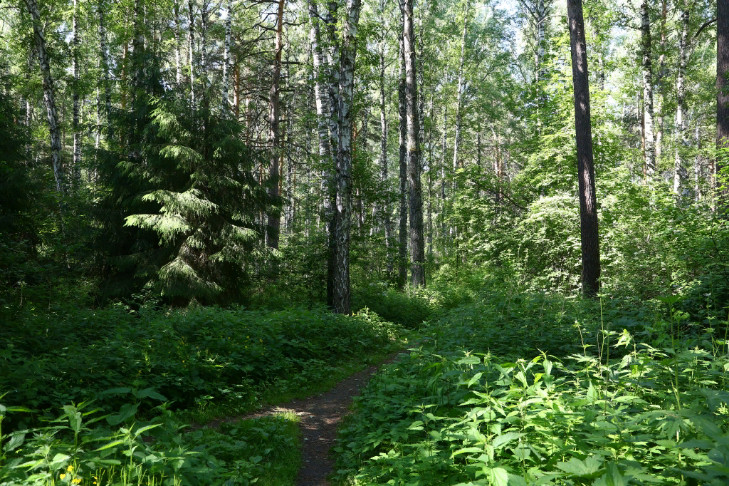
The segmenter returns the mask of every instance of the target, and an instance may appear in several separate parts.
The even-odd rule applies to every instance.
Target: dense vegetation
[[[262,0],[12,0],[0,6],[0,484],[293,484],[300,463],[297,417],[282,415],[250,420],[231,420],[262,407],[324,390],[357,369],[379,361],[407,343],[418,346],[373,380],[341,434],[336,479],[353,484],[724,484],[728,483],[729,169],[729,3],[725,0],[567,0]]]
[[[694,316],[676,308],[676,298],[663,298],[644,305],[619,299],[589,302],[517,292],[487,285],[476,301],[443,313],[422,331],[430,338],[406,357],[385,368],[356,402],[355,413],[340,433],[338,478],[357,484],[481,485],[572,484],[616,485],[621,484],[727,484],[729,454],[727,381],[729,377],[729,320]]]

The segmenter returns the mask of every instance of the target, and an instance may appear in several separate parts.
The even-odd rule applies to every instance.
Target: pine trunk
[[[726,149],[729,145],[729,81],[727,77],[729,73],[729,0],[717,0],[717,150]],[[729,188],[717,189],[717,207],[722,211],[729,211]],[[717,176],[721,177],[726,169],[728,157],[720,153],[717,158],[715,166],[715,172]],[[715,179],[714,184],[719,187]]]
[[[582,0],[568,0],[567,6],[570,33],[575,113],[580,209],[582,260],[582,282],[584,296],[595,297],[600,287],[600,266],[598,220],[596,197],[591,128],[587,56],[582,6]]]
[[[398,261],[398,288],[404,288],[407,281],[407,244],[408,234],[407,230],[408,220],[408,201],[407,186],[408,188],[407,153],[406,145],[407,139],[406,96],[405,62],[404,58],[403,39],[401,35],[400,42],[400,78],[398,86],[399,126],[399,186],[400,204]]]
[[[463,93],[465,87],[464,72],[465,53],[468,24],[468,17],[469,1],[467,0],[464,9],[464,22],[461,39],[461,44],[458,74],[455,134],[453,158],[453,174],[455,175],[458,168],[462,166],[459,159],[460,153],[459,151],[461,143],[462,122],[463,114],[462,116]],[[457,189],[457,183],[454,177],[454,193]]]
[[[388,130],[386,107],[385,76],[385,65],[386,43],[384,37],[381,42],[380,59],[380,75],[379,79],[380,97],[380,126],[381,130],[380,147],[380,179],[381,185],[385,194],[388,183],[388,165],[387,152]],[[384,230],[385,244],[387,252],[387,274],[391,275],[393,268],[393,262],[391,256],[390,249],[392,245],[392,225],[389,202],[386,196],[383,202],[382,213]],[[381,3],[383,10],[385,5]]]
[[[271,200],[277,203],[280,195],[279,188],[280,130],[279,126],[280,120],[280,86],[283,44],[283,26],[284,0],[278,0],[277,21],[274,52],[272,84],[269,93],[269,141],[271,148],[271,154],[269,168],[269,185],[268,192]],[[279,249],[280,223],[281,218],[279,209],[275,207],[268,213],[267,240],[267,247],[274,249]]]
[[[410,243],[411,253],[411,284],[416,287],[425,286],[425,264],[424,244],[421,173],[420,128],[418,112],[418,98],[416,72],[415,38],[413,16],[413,0],[405,0],[403,6],[403,42],[406,77],[405,87],[406,99],[407,133],[407,165],[409,192]]]

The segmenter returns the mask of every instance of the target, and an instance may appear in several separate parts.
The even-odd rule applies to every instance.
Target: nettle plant
[[[598,485],[635,484],[726,484],[729,479],[729,394],[726,390],[729,378],[729,352],[725,335],[715,336],[718,330],[687,336],[685,314],[675,312],[654,324],[664,329],[666,338],[658,346],[637,342],[627,330],[613,331],[596,319],[588,326],[555,323],[553,309],[533,310],[533,302],[479,305],[453,312],[434,324],[441,331],[425,349],[418,350],[392,367],[374,381],[357,404],[356,414],[343,429],[338,449],[340,477],[358,484],[394,484],[523,485],[531,484]],[[534,348],[568,338],[560,330],[570,332],[574,347],[554,348],[541,353]],[[489,350],[493,353],[470,352],[466,349]],[[531,336],[518,330],[531,327]],[[495,311],[499,304],[512,310]],[[541,324],[534,318],[543,315]]]

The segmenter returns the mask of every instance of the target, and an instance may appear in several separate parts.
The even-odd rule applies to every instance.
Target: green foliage
[[[427,330],[433,338],[375,378],[356,404],[356,412],[341,431],[338,453],[338,479],[353,484],[483,485],[558,484],[725,484],[727,480],[727,437],[729,397],[726,392],[729,351],[725,338],[728,321],[707,333],[686,334],[683,314],[625,307],[619,302],[609,302],[602,314],[593,302],[578,302],[557,298],[488,292],[481,301],[447,312]],[[653,345],[635,340],[639,336],[650,339]]]
[[[142,309],[137,315],[118,308],[95,311],[80,311],[65,316],[24,314],[0,329],[0,390],[7,392],[6,401],[39,410],[34,419],[62,403],[95,400],[95,405],[109,411],[118,409],[128,401],[128,393],[153,390],[172,403],[175,409],[204,409],[213,405],[239,410],[250,409],[258,405],[267,390],[306,390],[313,383],[325,379],[344,363],[352,361],[362,362],[364,356],[389,348],[397,333],[397,328],[370,313],[347,316],[334,315],[322,309],[307,310],[296,309],[274,312],[204,308],[166,313]],[[142,403],[140,411],[150,408]]]
[[[154,245],[159,257],[149,263],[138,280],[151,294],[175,303],[186,303],[193,299],[206,303],[225,303],[241,301],[249,282],[249,270],[259,233],[255,217],[265,206],[265,193],[251,173],[255,157],[237,136],[241,127],[233,121],[213,116],[203,109],[190,114],[188,107],[166,101],[158,100],[151,103],[149,129],[156,134],[155,146],[145,149],[149,154],[146,163],[131,160],[121,165],[133,179],[138,192],[131,195],[130,205],[120,207],[126,227],[138,228],[137,232],[154,232],[159,238]]]
[[[415,329],[428,319],[433,311],[433,306],[426,297],[411,289],[403,292],[381,285],[371,283],[354,289],[352,308],[357,309],[369,309],[386,320],[410,329]]]
[[[143,308],[136,312],[117,307],[95,311],[77,311],[68,315],[35,314],[28,309],[0,330],[0,484],[76,484],[74,480],[114,485],[141,484],[254,484],[275,485],[294,484],[299,464],[299,433],[294,417],[277,417],[237,423],[222,423],[218,429],[185,430],[181,418],[206,421],[216,417],[243,413],[260,407],[267,400],[288,398],[316,391],[373,356],[393,349],[400,329],[367,311],[348,317],[322,310],[291,309],[275,312],[237,309],[201,308],[164,312]],[[60,404],[64,414],[57,417]]]
[[[119,426],[115,415],[103,416],[88,403],[63,406],[63,414],[52,421],[50,425],[19,430],[3,436],[0,430],[0,443],[3,447],[0,457],[0,482],[5,485],[49,485],[80,484],[129,485],[137,484],[156,485],[262,484],[267,485],[294,484],[300,458],[298,448],[300,440],[296,417],[284,415],[224,424],[217,429],[186,430],[164,407],[157,407],[158,415],[150,421],[139,420],[134,411],[121,410],[127,425]],[[22,413],[21,408],[0,406],[0,420],[3,413]]]

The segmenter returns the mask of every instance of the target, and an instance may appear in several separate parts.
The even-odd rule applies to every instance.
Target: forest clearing
[[[576,485],[728,485],[729,470],[729,0],[0,0],[0,486],[351,485],[475,486]]]

